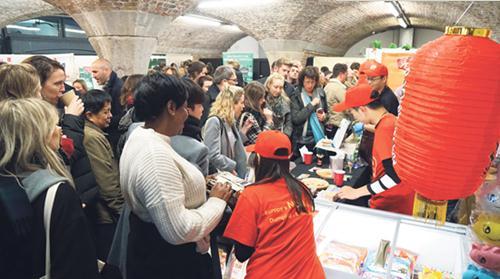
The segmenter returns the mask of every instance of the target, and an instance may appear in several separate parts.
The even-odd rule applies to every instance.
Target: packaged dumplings
[[[356,274],[360,274],[362,264],[367,256],[367,248],[362,248],[333,241],[328,244],[323,252],[319,256],[321,262],[324,267],[342,271],[349,273]]]

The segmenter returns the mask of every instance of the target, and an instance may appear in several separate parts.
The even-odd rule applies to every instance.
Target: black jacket
[[[108,133],[108,139],[111,145],[113,150],[116,151],[117,144],[120,136],[120,133],[118,129],[119,122],[123,114],[123,109],[121,105],[120,100],[121,90],[123,85],[123,81],[118,77],[114,70],[111,74],[109,79],[104,88],[104,91],[110,94],[112,98],[111,109],[112,117],[110,125],[105,132]]]
[[[203,104],[204,110],[201,119],[201,127],[203,127],[208,117],[212,103],[215,101],[220,91],[219,87],[214,83],[209,88],[205,95],[205,99]]]
[[[0,201],[0,277],[7,279],[26,279],[39,278],[45,274],[45,239],[44,216],[44,205],[47,189],[30,203],[25,191],[20,188],[14,178],[0,177],[0,186],[10,188],[9,192],[3,191],[2,195],[11,200]],[[57,190],[52,210],[50,230],[51,238],[51,278],[77,278],[86,279],[98,278],[95,249],[87,222],[81,207],[81,202],[74,190],[69,184],[63,182]],[[7,206],[17,211],[10,214]],[[19,211],[25,211],[24,215],[19,215]]]
[[[51,227],[50,231],[51,249],[51,278],[57,279],[68,278],[76,278],[87,279],[98,278],[96,254],[95,249],[87,223],[81,207],[81,203],[72,187],[66,183],[62,183],[56,193],[51,216]],[[47,190],[32,202],[34,216],[33,239],[34,243],[33,258],[34,273],[37,279],[45,273],[45,232],[43,221],[44,204]]]
[[[33,278],[32,254],[33,250],[33,211],[25,191],[19,185],[15,177],[3,176],[6,174],[1,174],[0,178],[0,272],[2,278],[30,279]]]
[[[290,98],[291,100],[291,110],[293,129],[292,138],[294,145],[299,142],[302,136],[303,131],[305,122],[307,121],[312,113],[315,113],[318,108],[321,107],[324,109],[325,113],[328,113],[328,107],[325,93],[323,89],[320,90],[320,95],[321,103],[315,107],[311,104],[304,106],[301,96],[302,87],[297,87],[296,89]]]
[[[398,112],[399,102],[396,96],[392,90],[387,86],[385,86],[381,93],[380,98],[380,100],[383,105],[386,109],[387,111],[396,116],[398,116]]]
[[[77,192],[80,198],[88,207],[85,211],[90,214],[91,210],[97,201],[98,193],[97,183],[94,176],[83,142],[84,134],[84,118],[72,115],[64,114],[61,119],[61,126],[64,134],[73,140],[74,148],[74,152],[69,160],[69,162],[71,169],[71,174],[74,180]]]
[[[246,83],[245,82],[243,78],[243,75],[241,71],[235,69],[235,73],[237,78],[237,86],[244,87]]]

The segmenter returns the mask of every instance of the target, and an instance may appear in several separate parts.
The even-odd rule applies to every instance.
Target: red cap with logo
[[[388,76],[388,70],[386,66],[380,63],[376,62],[369,65],[369,66],[365,71],[364,73],[369,77]]]
[[[361,84],[347,90],[344,102],[338,103],[333,106],[333,110],[337,112],[341,112],[347,109],[366,105],[376,100],[372,96],[373,89],[370,85],[366,84]]]
[[[273,130],[268,130],[260,133],[257,138],[255,145],[246,147],[246,151],[251,152],[255,152],[264,158],[280,160],[288,160],[292,154],[291,143],[287,135],[281,132]],[[286,150],[286,152],[280,152],[277,150]]]
[[[372,59],[368,59],[360,65],[359,72],[361,74],[366,74],[366,73],[370,68],[373,64],[374,65],[378,63],[376,60]]]

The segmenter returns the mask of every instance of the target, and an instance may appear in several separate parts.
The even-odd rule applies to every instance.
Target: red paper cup
[[[313,157],[313,153],[311,152],[306,152],[308,153],[304,153],[304,164],[308,165],[312,164]]]
[[[333,179],[335,183],[335,185],[339,187],[343,186],[344,180],[345,171],[341,170],[335,170],[334,172]]]

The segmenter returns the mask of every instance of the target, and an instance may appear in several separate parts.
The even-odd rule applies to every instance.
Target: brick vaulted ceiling
[[[0,27],[17,21],[36,17],[63,13],[59,7],[69,14],[98,9],[133,10],[169,16],[179,12],[199,14],[216,18],[226,23],[237,25],[242,31],[224,25],[216,27],[208,26],[196,26],[186,22],[179,18],[173,21],[171,28],[160,35],[158,49],[162,52],[198,51],[206,54],[224,51],[245,35],[249,35],[259,40],[270,38],[279,39],[302,40],[337,49],[340,56],[355,43],[374,32],[378,32],[397,27],[398,23],[383,1],[368,1],[364,2],[321,0],[258,0],[246,1],[249,5],[241,6],[230,5],[222,8],[192,7],[192,1],[166,0],[75,0],[71,1],[59,0],[1,0],[0,5]],[[402,7],[409,18],[413,26],[438,30],[443,30],[445,26],[453,24],[465,10],[470,2],[413,1],[400,1]],[[461,25],[492,28],[493,32],[492,38],[498,41],[500,30],[500,2],[490,1],[488,2],[475,2],[470,9],[460,21]]]

